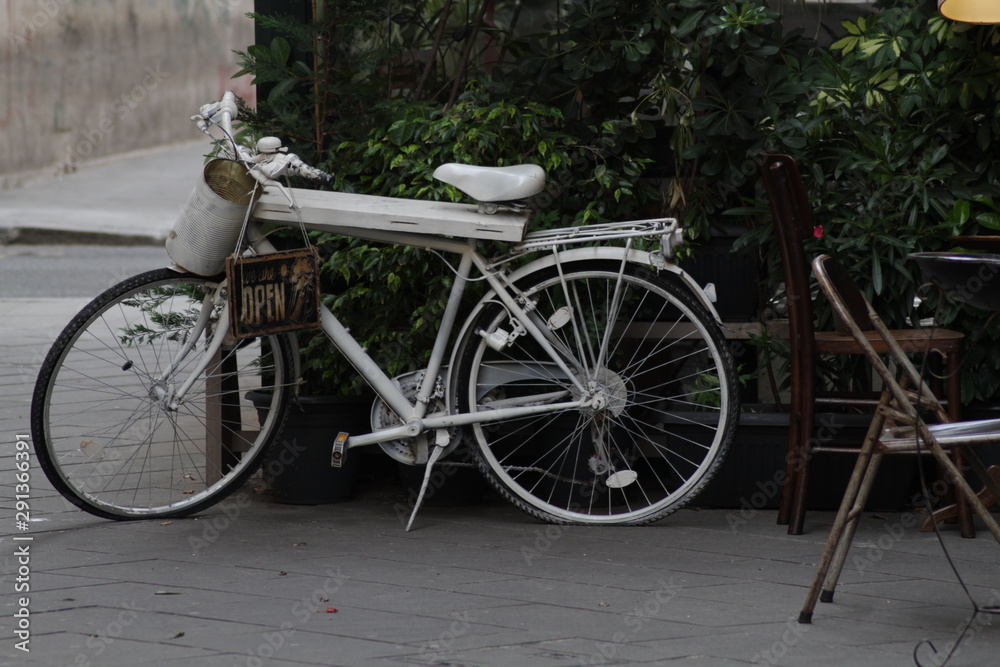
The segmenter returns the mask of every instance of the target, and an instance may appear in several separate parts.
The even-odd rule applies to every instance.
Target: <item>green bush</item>
[[[645,164],[618,147],[618,122],[609,121],[593,126],[566,123],[560,110],[516,96],[507,88],[487,81],[467,81],[460,96],[448,102],[414,99],[405,93],[389,94],[385,75],[415,48],[404,33],[375,29],[387,22],[363,2],[326,10],[323,20],[305,26],[287,18],[258,18],[281,33],[269,46],[253,46],[241,55],[244,71],[254,73],[256,83],[275,83],[273,91],[255,110],[245,109],[244,129],[252,135],[276,134],[292,145],[301,158],[334,174],[336,190],[394,197],[456,201],[463,197],[455,188],[433,180],[432,171],[443,162],[459,162],[486,165],[535,163],[548,171],[548,191],[534,199],[533,229],[634,217],[657,193],[640,180]],[[424,367],[445,303],[452,274],[449,267],[431,252],[313,233],[325,259],[320,271],[327,303],[390,376]],[[306,392],[346,394],[358,391],[360,380],[322,334],[301,336]],[[328,45],[316,67],[294,58],[293,52],[314,53],[317,45]],[[398,26],[396,15],[387,21]]]
[[[450,162],[497,165],[526,162],[544,166],[553,186],[534,205],[549,204],[535,214],[531,228],[591,221],[606,222],[604,201],[621,199],[623,209],[640,201],[629,178],[639,176],[641,165],[620,156],[608,155],[600,147],[584,145],[561,130],[562,118],[557,110],[523,102],[482,102],[470,93],[446,111],[400,101],[396,120],[384,128],[374,128],[365,142],[347,142],[337,147],[329,169],[339,165],[335,189],[394,197],[454,201],[464,198],[455,188],[434,180],[431,174],[439,164]],[[445,306],[452,275],[450,267],[432,253],[417,248],[386,246],[361,240],[315,235],[315,241],[323,247],[325,260],[321,272],[325,285],[332,289],[327,304],[352,327],[352,334],[370,350],[377,362],[393,376],[424,367]],[[330,364],[324,340],[315,337],[306,348],[307,369],[326,386],[352,376],[342,364]],[[340,384],[338,391],[350,391],[356,387]]]
[[[846,35],[818,57],[810,71],[811,93],[795,107],[799,124],[775,149],[789,148],[801,164],[823,237],[814,241],[814,250],[830,253],[847,267],[890,326],[905,327],[931,315],[940,324],[981,335],[984,313],[936,299],[917,312],[911,304],[922,279],[915,264],[905,258],[911,252],[953,248],[950,235],[973,234],[998,228],[997,206],[1000,146],[992,140],[1000,130],[1000,70],[995,52],[1000,33],[993,27],[976,27],[945,21],[930,3],[904,0],[888,4],[874,15],[844,23]],[[968,348],[962,395],[966,401],[991,399],[1000,385],[1000,351],[994,331]],[[759,243],[774,263],[771,277],[780,276],[771,229],[766,223],[747,236],[745,244]],[[856,367],[849,366],[833,373],[839,383],[849,382]],[[733,212],[764,218],[764,205]],[[820,316],[829,327],[832,315],[820,299]]]
[[[586,0],[566,4],[562,19],[543,35],[528,36],[510,46],[517,58],[509,77],[531,88],[524,94],[561,107],[569,118],[596,125],[612,119],[621,122],[618,142],[633,154],[655,160],[669,181],[665,188],[667,209],[682,221],[691,238],[705,238],[723,211],[735,206],[755,180],[755,158],[764,150],[785,143],[789,149],[802,146],[802,134],[783,130],[801,125],[795,110],[810,89],[808,75],[814,43],[796,34],[782,35],[779,15],[759,0],[740,3],[699,0],[624,2],[617,0]]]
[[[495,2],[498,20],[489,26],[481,2],[467,3],[463,14],[453,0],[404,3],[391,12],[361,0],[321,3],[320,20],[305,26],[279,17],[259,18],[282,35],[269,45],[252,47],[243,54],[245,69],[275,89],[248,117],[250,130],[283,136],[303,158],[326,167],[338,177],[337,188],[381,195],[456,200],[459,193],[429,178],[434,167],[447,160],[497,164],[534,161],[549,170],[551,187],[541,200],[534,224],[547,226],[673,214],[697,237],[706,237],[725,212],[742,217],[751,229],[740,245],[762,254],[774,282],[780,274],[767,209],[758,197],[757,159],[762,152],[791,153],[802,165],[823,234],[814,249],[832,253],[850,268],[890,325],[900,326],[931,313],[914,313],[910,305],[920,279],[906,253],[950,247],[949,236],[1000,229],[999,198],[1000,73],[997,29],[945,22],[930,3],[914,0],[888,0],[873,14],[845,23],[843,36],[829,48],[781,29],[780,17],[762,2],[579,0],[562,4],[542,31],[514,38],[522,2]],[[425,347],[408,336],[428,336],[441,304],[420,299],[428,285],[444,286],[449,271],[420,250],[386,250],[371,244],[322,239],[335,258],[323,271],[340,282],[334,305],[343,312],[391,314],[376,329],[358,336],[373,350],[390,350],[384,361],[397,371],[419,367],[423,360],[404,352]],[[989,399],[1000,386],[998,334],[992,332],[971,348],[965,378],[965,399]],[[978,331],[985,314],[943,302],[933,304],[939,322],[967,331]],[[830,376],[850,379],[851,369],[834,369]],[[418,302],[418,310],[399,311],[397,305]],[[820,318],[831,317],[820,299]]]

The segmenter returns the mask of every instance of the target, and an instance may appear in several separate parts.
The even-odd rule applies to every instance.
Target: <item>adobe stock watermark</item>
[[[953,300],[960,303],[971,303],[975,305],[977,298],[985,289],[996,289],[996,279],[1000,271],[1000,264],[994,263],[979,262],[973,275],[969,276],[961,283],[943,291]]]
[[[449,479],[456,475],[459,469],[463,467],[472,467],[473,464],[460,461],[453,461],[445,459],[438,462],[432,471],[422,503],[430,499],[443,490]],[[407,525],[419,495],[420,486],[422,479],[420,483],[410,487],[406,502],[394,502],[393,511],[403,527]]]
[[[789,482],[788,465],[794,474],[804,470],[812,456],[808,453],[801,457],[796,457],[791,451],[784,456],[786,467],[777,469],[770,479],[755,482],[757,490],[748,497],[740,498],[739,509],[728,512],[726,518],[731,531],[735,533],[742,526],[747,525],[768,502],[779,494],[785,484]],[[810,449],[831,442],[847,424],[838,422],[837,415],[826,415],[819,418],[814,437],[809,440]]]
[[[213,544],[240,519],[246,509],[252,505],[252,497],[248,492],[240,490],[214,507],[222,513],[216,515],[197,519],[202,525],[201,535],[197,536],[192,535],[187,538],[194,555],[198,555]],[[290,466],[294,465],[299,457],[306,449],[305,445],[300,444],[296,438],[285,438],[273,445],[274,449],[267,456],[260,469],[264,474],[272,479],[279,476]]]
[[[246,658],[243,664],[247,667],[262,667],[268,664],[289,641],[299,629],[309,623],[315,614],[330,609],[331,598],[344,586],[345,578],[338,567],[334,570],[327,569],[324,581],[311,592],[293,603],[289,610],[289,616],[295,621],[287,619],[281,621],[277,629],[262,633],[261,638],[257,645],[245,651]]]
[[[54,176],[70,173],[76,169],[78,163],[93,156],[99,146],[115,132],[119,124],[131,115],[162,83],[170,74],[161,70],[158,64],[145,67],[145,74],[139,82],[128,91],[114,99],[111,104],[111,111],[100,119],[97,124],[82,131],[77,142],[66,147],[66,155],[54,166]]]
[[[676,596],[676,587],[671,576],[667,581],[659,580],[659,588],[651,593],[643,602],[636,604],[632,610],[622,616],[622,628],[613,632],[606,641],[595,642],[593,654],[580,660],[581,667],[609,664],[621,664],[620,653],[623,647],[636,639],[648,624],[659,618],[663,609],[671,604]]]
[[[967,647],[971,644],[983,633],[986,628],[994,626],[993,620],[996,614],[996,610],[1000,609],[1000,591],[992,589],[989,601],[964,619],[954,629],[955,637],[939,648],[931,640],[925,640],[918,645],[914,653],[914,662],[920,667],[941,667],[962,652],[963,647]]]
[[[907,532],[919,523],[924,511],[911,511],[902,513],[896,520],[886,522],[882,528],[881,533],[870,546],[866,547],[856,543],[852,562],[855,569],[859,574],[871,568],[877,563],[901,541]],[[933,507],[949,490],[949,485],[943,480],[939,479],[934,482],[928,491],[929,497],[925,499],[923,493],[917,493],[910,500],[910,506],[918,506],[926,500],[929,500],[929,507]],[[857,552],[863,550],[861,554]]]
[[[780,664],[784,657],[788,654],[789,650],[799,644],[803,636],[812,626],[800,624],[796,617],[790,617],[785,625],[785,629],[780,638],[776,640],[768,647],[752,656],[751,663],[755,665],[775,665]]]
[[[16,55],[32,41],[35,37],[51,23],[66,6],[70,4],[72,0],[38,0],[35,4],[36,10],[27,15],[23,16],[17,22],[17,26],[8,32],[7,38],[12,55]]]
[[[139,617],[139,609],[135,600],[121,603],[121,609],[115,617],[98,633],[88,635],[85,641],[85,645],[88,650],[79,652],[75,657],[72,663],[73,667],[90,667],[107,664],[106,659],[100,659],[108,649],[112,645],[124,635],[127,628],[134,624]]]
[[[447,657],[454,652],[454,643],[467,634],[477,619],[467,611],[451,613],[453,619],[449,626],[439,634],[437,638],[422,644],[418,652],[419,663],[411,663],[412,667],[418,664],[432,664],[439,665],[450,664]]]

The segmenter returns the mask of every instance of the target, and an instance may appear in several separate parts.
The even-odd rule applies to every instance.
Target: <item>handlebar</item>
[[[191,117],[201,131],[211,136],[210,127],[215,124],[220,127],[230,142],[236,154],[231,157],[244,162],[255,177],[263,183],[271,181],[283,174],[299,176],[316,181],[323,185],[330,185],[335,180],[333,176],[307,164],[296,155],[288,152],[276,137],[266,137],[258,141],[254,150],[237,144],[233,136],[232,122],[238,118],[238,107],[235,93],[226,90],[221,101],[203,105],[197,115]]]
[[[238,107],[235,94],[231,91],[226,91],[220,104],[221,106],[220,111],[228,115],[228,119],[230,122],[238,118]]]

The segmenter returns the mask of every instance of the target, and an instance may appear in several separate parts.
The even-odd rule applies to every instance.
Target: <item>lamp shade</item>
[[[1000,24],[1000,0],[938,0],[939,10],[946,18],[957,21],[980,24]]]

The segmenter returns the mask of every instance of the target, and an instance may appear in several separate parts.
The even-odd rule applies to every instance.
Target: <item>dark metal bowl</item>
[[[908,258],[916,261],[925,280],[934,284],[944,290],[948,297],[956,302],[970,305],[981,309],[1000,311],[1000,254],[946,252],[922,252],[909,254]]]

